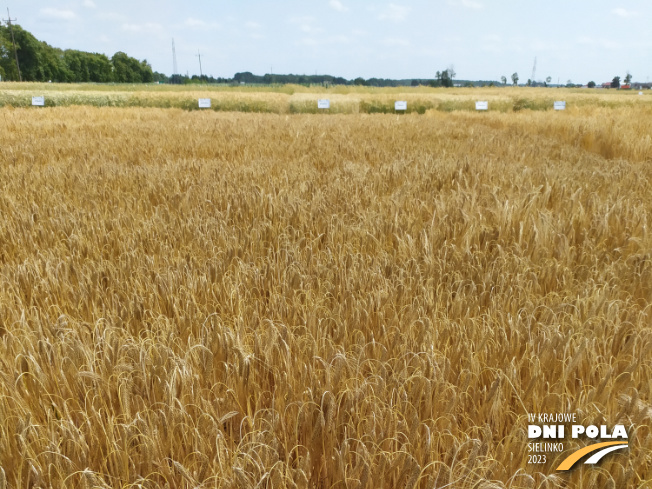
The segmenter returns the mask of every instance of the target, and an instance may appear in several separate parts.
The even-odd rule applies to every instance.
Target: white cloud
[[[561,46],[558,43],[550,41],[538,39],[534,39],[530,44],[530,48],[531,48],[533,52],[542,52],[551,51],[566,50]]]
[[[411,10],[410,7],[403,6],[392,3],[390,3],[380,14],[378,17],[381,20],[387,20],[397,22],[404,21]]]
[[[482,39],[486,42],[499,42],[502,40],[500,35],[495,34],[491,34],[487,35],[484,35]]]
[[[216,22],[207,22],[203,20],[191,17],[188,17],[184,22],[184,26],[193,29],[200,29],[205,30],[218,29],[222,26]]]
[[[112,12],[104,12],[97,15],[97,18],[101,20],[116,22],[125,22],[129,19],[127,17],[121,14],[116,13]]]
[[[315,21],[315,17],[311,16],[295,16],[289,18],[288,21],[289,22],[293,24],[303,24],[310,23]]]
[[[503,48],[495,44],[485,44],[480,46],[480,50],[485,52],[497,54],[502,53],[504,52]]]
[[[207,25],[205,21],[191,17],[189,17],[184,21],[184,25],[188,27],[204,27]]]
[[[324,32],[324,28],[316,27],[314,26],[315,18],[311,16],[302,16],[298,17],[293,17],[288,20],[289,23],[297,25],[300,31],[306,33],[319,33]]]
[[[73,20],[77,18],[76,13],[70,10],[66,10],[54,8],[44,8],[40,10],[40,14],[45,17],[60,20]]]
[[[313,37],[309,37],[303,38],[298,42],[299,45],[310,46],[323,46],[342,45],[351,44],[352,40],[351,38],[345,35],[336,35],[317,39]]]
[[[609,50],[618,49],[622,47],[620,43],[600,38],[601,39],[596,39],[586,36],[582,36],[578,38],[578,44],[584,45],[595,46],[600,48]]]
[[[91,8],[96,8],[96,4],[92,1],[94,0],[83,0],[82,4],[84,7]]]
[[[408,40],[399,38],[387,38],[382,41],[383,46],[384,45],[390,47],[406,47],[410,45],[410,43]]]
[[[478,10],[483,8],[483,4],[477,1],[473,0],[448,0],[449,5],[461,6],[465,8]]]
[[[339,35],[337,36],[333,36],[329,38],[327,42],[330,44],[349,44],[351,39],[347,36],[343,35]]]
[[[129,32],[140,33],[152,33],[159,32],[164,28],[160,24],[154,23],[148,23],[150,22],[142,24],[130,24],[126,23],[122,25],[122,29]]]
[[[629,11],[623,8],[616,8],[612,10],[613,14],[623,18],[626,18],[631,17],[636,15],[636,12],[632,11]]]
[[[330,7],[337,11],[341,12],[345,12],[349,9],[343,5],[340,0],[330,0],[329,3]]]

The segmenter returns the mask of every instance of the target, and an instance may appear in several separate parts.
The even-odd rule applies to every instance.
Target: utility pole
[[[203,79],[203,75],[201,61],[201,55],[198,49],[198,53],[197,57],[199,58],[200,76],[200,80]]]
[[[4,19],[2,20],[6,21],[10,29],[12,38],[12,41],[14,49],[15,57],[17,68],[19,79],[22,83],[22,78],[20,70],[18,58],[17,53],[16,45],[14,37],[12,21],[14,22],[18,20],[16,19],[11,19],[10,13],[9,12],[9,8],[7,8],[8,15],[8,19]]]

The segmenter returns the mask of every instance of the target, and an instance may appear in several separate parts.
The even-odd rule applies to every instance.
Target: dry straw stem
[[[650,112],[644,108],[576,108],[565,113],[476,114],[431,112],[431,117],[382,115],[283,115],[78,107],[0,110],[0,481],[8,488],[360,487],[469,488],[644,487],[652,478],[650,302],[652,298]],[[527,465],[526,412],[577,412],[583,422],[632,425],[629,453],[611,455],[596,469],[581,467],[569,474],[551,475],[564,454],[542,466]]]

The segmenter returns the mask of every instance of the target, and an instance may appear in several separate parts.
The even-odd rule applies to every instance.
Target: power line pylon
[[[175,43],[174,38],[172,38],[172,44],[173,64],[173,72],[172,74],[173,76],[178,74],[178,70],[176,54]]]
[[[201,61],[201,55],[198,49],[198,53],[197,57],[199,58],[200,76],[200,80],[203,79],[203,75]]]

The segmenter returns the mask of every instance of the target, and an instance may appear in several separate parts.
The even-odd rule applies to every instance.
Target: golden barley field
[[[428,110],[425,114],[264,114],[149,108],[65,107],[0,109],[0,488],[189,488],[453,489],[652,488],[652,105],[609,106],[587,103],[564,111],[473,112]],[[582,423],[627,426],[629,449],[609,455],[598,464],[560,473],[554,468],[579,445],[568,440],[562,453],[549,454],[545,464],[528,464],[528,413],[575,412]]]

